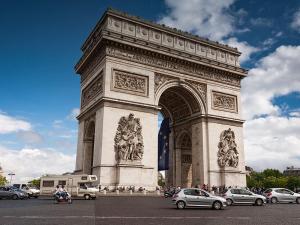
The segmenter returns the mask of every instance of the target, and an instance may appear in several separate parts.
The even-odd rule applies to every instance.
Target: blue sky
[[[300,167],[300,154],[294,149],[300,142],[300,93],[300,68],[298,64],[300,53],[300,2],[296,0],[285,1],[275,0],[260,1],[256,0],[245,1],[237,0],[212,1],[198,0],[164,0],[143,1],[135,0],[91,1],[19,0],[0,0],[0,65],[1,69],[0,112],[0,163],[6,172],[15,171],[24,177],[32,177],[40,175],[17,167],[12,155],[17,154],[21,164],[23,155],[43,165],[50,154],[61,154],[66,160],[63,165],[59,164],[61,170],[44,166],[43,171],[59,172],[73,169],[77,142],[77,123],[74,119],[79,107],[80,81],[73,68],[81,55],[80,48],[89,33],[107,8],[111,7],[148,20],[166,24],[205,37],[237,47],[243,52],[241,59],[242,66],[250,70],[249,75],[243,82],[243,92],[244,116],[247,121],[245,125],[245,139],[246,161],[249,165],[259,170],[267,166],[282,169],[290,163]],[[281,157],[285,159],[281,163],[265,164],[266,156],[274,155],[273,161]],[[274,144],[274,138],[285,144],[274,149],[267,147]],[[258,141],[260,130],[269,130],[263,141]],[[283,148],[292,148],[288,154],[282,155]],[[261,155],[262,160],[256,160],[257,155]],[[281,129],[277,128],[279,124],[283,125]]]

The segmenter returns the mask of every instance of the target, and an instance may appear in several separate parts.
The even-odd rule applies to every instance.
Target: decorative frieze
[[[238,112],[237,103],[237,96],[233,95],[226,94],[224,93],[212,91],[212,107],[213,109],[226,111],[233,112]]]
[[[112,90],[114,91],[118,91],[136,95],[148,96],[148,77],[146,76],[131,73],[124,71],[117,70],[113,69],[112,74]]]
[[[125,163],[129,161],[136,161],[140,162],[142,159],[144,151],[144,148],[142,132],[142,127],[140,123],[140,119],[134,117],[134,114],[130,113],[128,117],[124,116],[120,118],[116,134],[114,140],[115,146],[114,144],[116,154],[116,158],[119,163]]]
[[[88,103],[89,103],[97,96],[98,96],[103,93],[103,76],[102,71],[89,85],[82,90],[81,101],[81,108],[85,107]]]
[[[187,63],[186,61],[172,58],[173,57],[167,57],[160,54],[156,54],[151,52],[146,52],[139,49],[131,48],[133,47],[127,48],[124,46],[111,46],[106,47],[106,53],[108,56],[112,56],[135,62],[157,67],[168,70],[172,70],[176,72],[181,72],[190,75],[192,74],[202,78],[224,83],[227,84],[240,87],[240,83],[241,77],[232,74],[228,72],[204,66],[194,63]]]
[[[220,136],[220,140],[218,146],[218,155],[217,153],[218,159],[218,163],[220,167],[224,167],[227,166],[236,168],[238,166],[239,160],[239,154],[237,149],[237,145],[235,141],[235,135],[233,131],[229,128],[228,130],[225,130],[221,132]]]
[[[226,63],[235,66],[239,67],[238,58],[239,54],[236,49],[228,47],[215,42],[210,42],[210,45],[207,45],[203,39],[199,40],[191,40],[190,38],[182,37],[182,35],[171,34],[170,32],[162,31],[162,29],[169,29],[164,26],[159,29],[154,28],[156,27],[151,27],[147,24],[141,25],[132,21],[128,21],[126,17],[121,18],[112,16],[107,17],[106,29],[112,31],[144,40],[175,49],[178,49],[191,54],[198,55]],[[182,32],[185,36],[187,34]],[[228,49],[229,50],[225,50],[224,47]],[[156,24],[155,24],[157,26],[161,26]],[[212,46],[212,44],[216,46]]]

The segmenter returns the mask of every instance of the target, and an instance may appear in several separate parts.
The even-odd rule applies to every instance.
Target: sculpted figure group
[[[235,140],[235,135],[233,131],[229,128],[228,130],[224,130],[221,134],[220,136],[220,140],[218,146],[219,149],[218,154],[218,163],[220,167],[224,167],[227,166],[236,168],[238,166],[239,158],[239,154],[237,150],[237,146]]]
[[[114,141],[115,141],[115,145],[116,157],[119,162],[123,160],[123,161],[127,161],[129,160],[133,161],[137,160],[139,161],[142,159],[144,150],[143,152],[144,144],[143,146],[142,128],[140,124],[140,119],[138,118],[134,118],[134,114],[130,113],[128,117],[121,117],[120,121],[119,122],[116,134]]]

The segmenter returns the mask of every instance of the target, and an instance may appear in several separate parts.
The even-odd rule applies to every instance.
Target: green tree
[[[40,188],[40,177],[39,179],[35,179],[31,181],[29,181],[29,185],[30,183],[31,185],[36,187],[39,188]]]
[[[6,177],[0,175],[0,185],[4,185],[8,182],[7,181]]]
[[[262,173],[264,177],[273,177],[278,178],[283,176],[283,175],[279,170],[275,169],[265,169]]]
[[[291,190],[294,191],[295,188],[300,187],[300,178],[295,176],[289,176],[287,179],[287,183],[286,187]]]

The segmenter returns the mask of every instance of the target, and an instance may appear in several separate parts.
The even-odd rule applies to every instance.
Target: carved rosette
[[[143,156],[144,150],[142,131],[142,127],[140,123],[140,119],[133,116],[135,115],[131,113],[128,117],[124,116],[120,118],[116,134],[114,140],[115,146],[114,144],[116,154],[116,158],[118,162],[134,162],[132,161],[140,162]]]
[[[212,108],[214,109],[226,111],[233,112],[237,112],[237,96],[225,94],[226,93],[212,92]]]
[[[115,70],[113,70],[113,90],[132,94],[146,96],[148,95],[148,77],[131,73],[123,71]]]
[[[227,166],[236,168],[238,166],[239,160],[239,154],[237,148],[237,146],[235,140],[235,135],[233,131],[229,128],[228,130],[223,130],[225,131],[221,132],[220,139],[218,146],[218,163],[220,167],[224,167]]]

